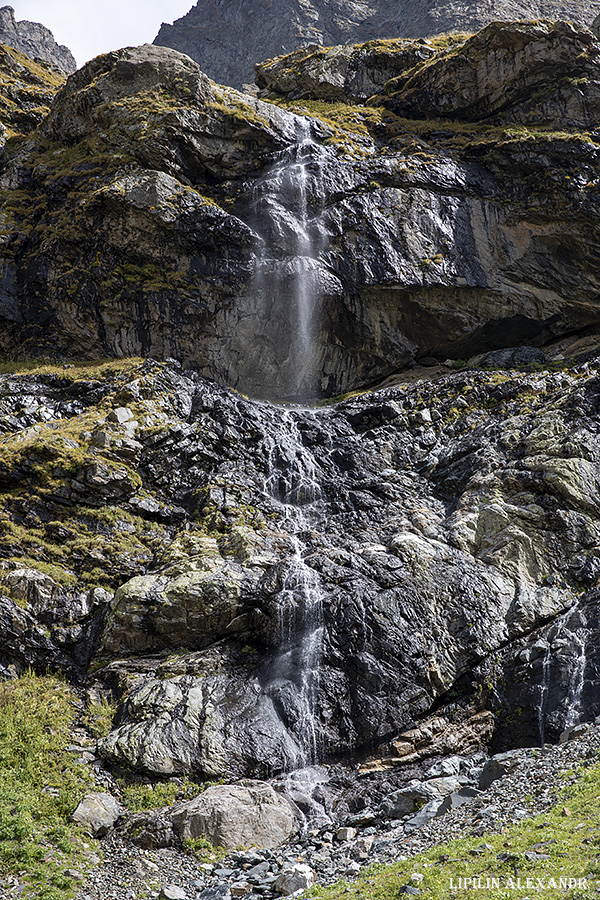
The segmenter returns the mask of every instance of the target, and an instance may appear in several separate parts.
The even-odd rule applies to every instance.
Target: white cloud
[[[98,54],[126,46],[151,43],[156,36],[163,21],[170,23],[186,13],[194,4],[194,0],[4,0],[5,4],[13,5],[17,20],[25,19],[42,23],[52,31],[58,43],[67,45],[73,53],[79,66]]]

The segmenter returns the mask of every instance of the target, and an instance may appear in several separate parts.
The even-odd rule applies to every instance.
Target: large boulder
[[[104,632],[102,644],[103,652],[113,655],[152,652],[167,648],[180,650],[185,647],[193,650],[207,647],[216,639],[248,628],[250,618],[242,616],[245,606],[241,596],[241,587],[245,569],[236,561],[223,559],[219,554],[216,541],[207,539],[204,545],[204,555],[196,557],[196,562],[170,574],[139,576],[126,583],[116,593]]]
[[[194,799],[173,808],[170,815],[176,830],[182,840],[205,838],[213,844],[230,850],[252,846],[270,849],[277,847],[290,838],[296,829],[291,806],[266,783],[257,781],[246,781],[236,784],[210,787]]]
[[[194,61],[185,55],[164,47],[143,45],[115,51],[95,58],[70,77],[56,99],[42,129],[45,136],[72,144],[78,141],[96,139],[108,144],[114,152],[130,153],[149,169],[162,169],[195,182],[208,171],[219,172],[244,165],[244,154],[249,146],[270,150],[280,147],[295,136],[295,116],[256,99],[213,84]]]
[[[381,93],[388,81],[437,54],[436,48],[427,41],[375,40],[364,44],[346,45],[326,48],[319,46],[304,47],[290,54],[260,63],[255,65],[256,83],[266,96],[284,96],[290,99],[310,99],[332,101],[364,101],[373,95]]]
[[[102,837],[113,827],[124,812],[123,808],[115,798],[110,794],[99,792],[94,792],[86,795],[78,805],[72,816],[73,821],[90,830],[94,836]]]

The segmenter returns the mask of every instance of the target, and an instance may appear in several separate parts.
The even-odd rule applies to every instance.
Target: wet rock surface
[[[95,689],[120,700],[112,730],[98,745],[105,761],[160,777],[191,773],[206,779],[267,776],[335,756],[375,753],[362,770],[394,774],[434,755],[472,752],[491,741],[496,750],[557,739],[566,728],[597,715],[597,575],[594,562],[598,541],[597,465],[598,379],[593,353],[591,360],[557,371],[522,372],[475,369],[390,387],[322,408],[285,408],[248,400],[168,363],[123,363],[122,373],[64,385],[58,376],[4,376],[1,389],[5,428],[0,473],[4,499],[2,663],[6,672],[50,665],[81,675],[93,664]],[[16,484],[29,486],[26,509],[11,493]],[[310,808],[312,801],[297,785],[298,802]]]

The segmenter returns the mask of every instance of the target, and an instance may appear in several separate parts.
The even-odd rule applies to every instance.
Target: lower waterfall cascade
[[[278,693],[290,688],[296,693],[295,721],[290,722],[290,729],[299,747],[291,766],[299,770],[319,761],[319,738],[315,720],[319,686],[319,671],[322,653],[323,627],[323,590],[318,575],[305,560],[306,546],[302,540],[303,532],[309,531],[318,517],[321,492],[314,459],[304,446],[292,411],[282,413],[280,426],[269,449],[268,472],[265,489],[280,506],[282,513],[282,527],[289,536],[292,552],[286,562],[287,569],[277,603],[279,647],[269,670],[267,692],[276,703]]]

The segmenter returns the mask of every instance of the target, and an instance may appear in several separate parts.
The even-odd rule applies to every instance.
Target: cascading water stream
[[[577,651],[576,663],[571,673],[567,703],[567,714],[564,727],[569,728],[574,725],[579,724],[581,716],[581,702],[584,683],[585,670],[587,661],[586,644],[587,623],[583,610],[578,609],[580,623],[576,629],[570,632],[570,639]]]
[[[253,288],[264,317],[271,322],[270,345],[264,347],[264,356],[278,361],[274,375],[290,398],[307,399],[319,393],[317,341],[319,328],[323,270],[320,257],[325,244],[317,214],[323,208],[323,165],[330,152],[312,139],[311,122],[298,116],[296,142],[281,152],[253,190],[252,201],[255,232],[261,237]],[[265,490],[279,507],[283,529],[289,536],[287,567],[277,601],[278,646],[265,687],[294,741],[289,767],[294,770],[315,763],[320,755],[316,710],[323,639],[323,594],[319,575],[308,563],[309,548],[305,535],[317,518],[322,494],[314,459],[303,443],[296,416],[290,411],[283,411],[269,447]]]
[[[278,649],[272,665],[266,691],[280,708],[284,708],[298,748],[290,767],[295,769],[316,763],[319,757],[319,744],[316,709],[323,638],[323,593],[319,576],[306,561],[307,544],[302,536],[309,530],[319,514],[321,490],[313,457],[304,447],[297,423],[291,412],[284,410],[281,423],[269,448],[268,471],[265,488],[278,505],[282,514],[282,529],[289,533],[291,552],[281,590],[277,598],[278,634]]]
[[[297,117],[297,141],[282,151],[267,172],[254,186],[252,199],[254,226],[261,239],[254,278],[253,290],[267,318],[275,323],[271,340],[278,343],[268,348],[272,356],[280,360],[278,368],[284,373],[287,393],[290,398],[306,400],[319,394],[318,354],[316,348],[319,328],[322,293],[323,268],[320,259],[325,243],[324,233],[317,216],[324,204],[324,163],[331,152],[312,139],[310,121]]]
[[[552,636],[548,635],[547,644],[542,665],[542,681],[540,685],[540,694],[538,712],[538,726],[541,747],[545,745],[545,721],[548,699],[551,683],[551,674],[553,655],[556,659],[562,641],[567,646],[574,649],[574,654],[568,654],[573,657],[569,672],[569,680],[566,698],[566,711],[562,728],[566,729],[579,723],[581,715],[581,703],[587,659],[586,646],[586,620],[584,612],[578,603],[561,615],[555,624]]]

